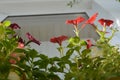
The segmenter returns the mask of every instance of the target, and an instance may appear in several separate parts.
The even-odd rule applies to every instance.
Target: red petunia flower
[[[79,17],[73,20],[68,20],[67,19],[66,24],[70,24],[77,25],[85,20],[85,18],[81,17]]]
[[[68,37],[63,35],[62,36],[56,37],[51,38],[50,41],[50,42],[54,43],[58,43],[61,47],[63,41],[67,40]]]
[[[96,19],[96,18],[98,15],[98,13],[95,13],[94,15],[89,18],[86,22],[86,24],[93,24]]]
[[[90,42],[92,41],[88,39],[87,41],[86,39],[87,45],[87,49],[90,49],[91,46],[93,46],[92,42]]]
[[[30,33],[26,33],[27,38],[31,41],[39,45],[42,44],[40,42],[33,37]]]
[[[114,23],[113,22],[112,20],[105,19],[101,18],[103,19],[99,19],[98,22],[103,26],[109,26]]]
[[[14,23],[9,26],[13,29],[20,29],[21,28],[18,24]]]

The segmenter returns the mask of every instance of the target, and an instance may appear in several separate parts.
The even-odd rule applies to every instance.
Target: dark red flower
[[[112,20],[105,19],[101,18],[103,19],[99,19],[98,22],[103,26],[109,26],[114,23],[113,22]]]
[[[21,28],[18,24],[14,23],[9,26],[13,29],[20,29]]]
[[[30,33],[26,33],[27,38],[31,41],[39,45],[42,44],[40,42],[33,37]]]
[[[86,22],[88,24],[93,24],[96,19],[96,18],[98,14],[99,13],[96,13],[90,17]]]
[[[50,42],[54,43],[58,43],[61,47],[63,41],[65,41],[68,37],[63,35],[62,36],[56,37],[51,38],[50,41]]]
[[[92,41],[88,39],[87,41],[86,39],[87,45],[87,49],[90,49],[91,46],[93,46],[92,42],[90,42]]]
[[[18,36],[19,38],[18,37],[18,42],[23,43],[24,43],[24,42],[22,38]]]
[[[72,20],[68,20],[67,19],[66,24],[70,24],[77,25],[81,22],[82,22],[86,19],[82,17],[77,17],[76,19]]]

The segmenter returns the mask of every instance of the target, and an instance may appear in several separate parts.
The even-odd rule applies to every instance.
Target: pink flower
[[[9,62],[12,64],[16,64],[18,62],[14,59],[10,59]]]
[[[50,42],[54,43],[58,43],[61,47],[63,41],[67,40],[68,37],[63,35],[62,36],[56,37],[51,38],[50,41]]]
[[[42,44],[40,42],[33,37],[30,33],[26,33],[27,38],[31,41],[39,45]]]
[[[86,22],[88,24],[93,24],[96,19],[96,18],[98,15],[98,13],[96,13],[90,17]]]
[[[87,41],[86,39],[87,45],[87,49],[90,49],[91,46],[93,46],[92,42],[90,42],[92,41],[88,39]]]
[[[20,49],[24,48],[24,43],[18,42],[18,48],[22,48]]]
[[[20,29],[20,26],[18,24],[14,23],[9,26],[13,29]]]
[[[101,18],[103,19],[99,19],[98,22],[103,26],[109,26],[114,23],[113,22],[112,20],[105,19]]]
[[[16,54],[18,53],[13,53],[9,56],[11,57],[9,61],[11,64],[16,64],[19,60],[20,62],[20,57]]]
[[[85,20],[85,18],[81,17],[77,17],[76,19],[72,20],[68,20],[67,19],[66,24],[70,24],[77,25]]]

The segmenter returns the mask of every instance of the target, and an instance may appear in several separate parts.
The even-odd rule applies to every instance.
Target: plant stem
[[[63,57],[64,55],[63,51],[63,47],[61,45],[60,48],[60,56]]]

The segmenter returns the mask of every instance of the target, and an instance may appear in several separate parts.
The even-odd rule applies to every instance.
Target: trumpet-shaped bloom
[[[90,17],[86,22],[86,24],[93,24],[96,19],[96,18],[98,15],[98,13],[96,13]]]
[[[18,24],[14,23],[9,26],[13,29],[20,29],[21,28]]]
[[[18,41],[19,43],[23,43],[24,45],[24,42],[22,38],[20,37],[19,36]]]
[[[70,24],[77,25],[85,20],[85,18],[81,17],[77,17],[76,19],[72,20],[68,20],[67,19],[66,24]]]
[[[24,48],[24,43],[18,42],[18,48],[22,48],[20,49]]]
[[[42,44],[40,42],[33,37],[30,33],[26,33],[27,38],[31,41],[39,45]]]
[[[90,42],[92,41],[88,39],[87,41],[86,39],[87,45],[87,49],[90,49],[91,46],[93,46],[92,42]]]
[[[13,53],[9,56],[11,57],[9,61],[11,64],[16,64],[19,60],[20,62],[20,57],[16,54],[18,53]]]
[[[105,19],[101,18],[103,19],[99,19],[98,21],[101,25],[107,27],[105,26],[109,26],[114,23],[113,22],[112,20]]]
[[[62,36],[56,37],[51,38],[50,41],[50,42],[54,43],[58,43],[61,47],[63,41],[67,40],[68,37],[63,35]]]

